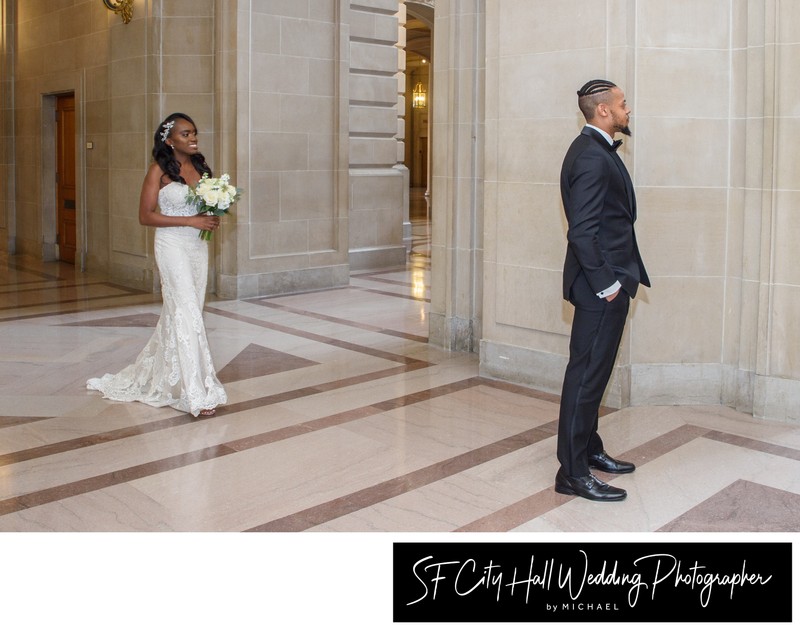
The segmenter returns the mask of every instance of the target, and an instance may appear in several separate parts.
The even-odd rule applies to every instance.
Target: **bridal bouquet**
[[[205,172],[194,189],[190,188],[187,197],[187,201],[197,206],[199,214],[221,216],[229,212],[229,208],[241,195],[242,190],[230,184],[230,178],[227,173],[218,178],[211,178]],[[200,230],[199,238],[207,241],[211,240],[212,232],[208,230]]]

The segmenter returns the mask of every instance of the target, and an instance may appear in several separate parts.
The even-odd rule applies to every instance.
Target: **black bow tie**
[[[624,141],[620,140],[616,140],[611,146],[611,150],[613,151],[617,151],[618,147],[622,145]]]

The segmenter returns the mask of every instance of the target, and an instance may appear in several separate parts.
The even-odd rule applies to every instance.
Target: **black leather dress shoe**
[[[627,493],[625,490],[611,486],[599,480],[591,474],[583,477],[572,477],[565,475],[560,468],[555,478],[555,491],[562,494],[571,495],[576,495],[594,501],[620,501],[626,499]]]
[[[594,468],[607,473],[618,474],[632,473],[635,469],[635,464],[615,459],[610,456],[604,451],[597,454],[589,456],[588,461],[590,468]]]

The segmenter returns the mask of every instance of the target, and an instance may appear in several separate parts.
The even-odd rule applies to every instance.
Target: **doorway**
[[[406,108],[405,164],[409,171],[411,188],[422,188],[426,193],[430,193],[429,170],[429,137],[431,102],[432,29],[425,19],[415,14],[415,9],[408,5],[408,17],[405,25],[406,37]]]
[[[404,162],[409,174],[409,222],[411,226],[411,242],[408,260],[416,270],[426,269],[430,272],[432,262],[431,255],[431,211],[432,207],[430,157],[431,138],[433,71],[433,41],[434,9],[430,4],[406,0],[407,15],[405,26],[406,119],[405,134],[405,157]],[[430,282],[436,276],[430,274]]]
[[[56,169],[55,178],[57,206],[56,211],[57,230],[56,239],[59,260],[74,265],[77,246],[76,211],[76,187],[75,140],[76,136],[75,117],[75,98],[73,93],[56,96]]]

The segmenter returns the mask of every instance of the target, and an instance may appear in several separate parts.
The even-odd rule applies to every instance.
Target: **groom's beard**
[[[611,122],[615,131],[627,136],[631,136],[631,131],[629,126],[630,120],[630,115],[621,116],[612,111],[612,118]]]

